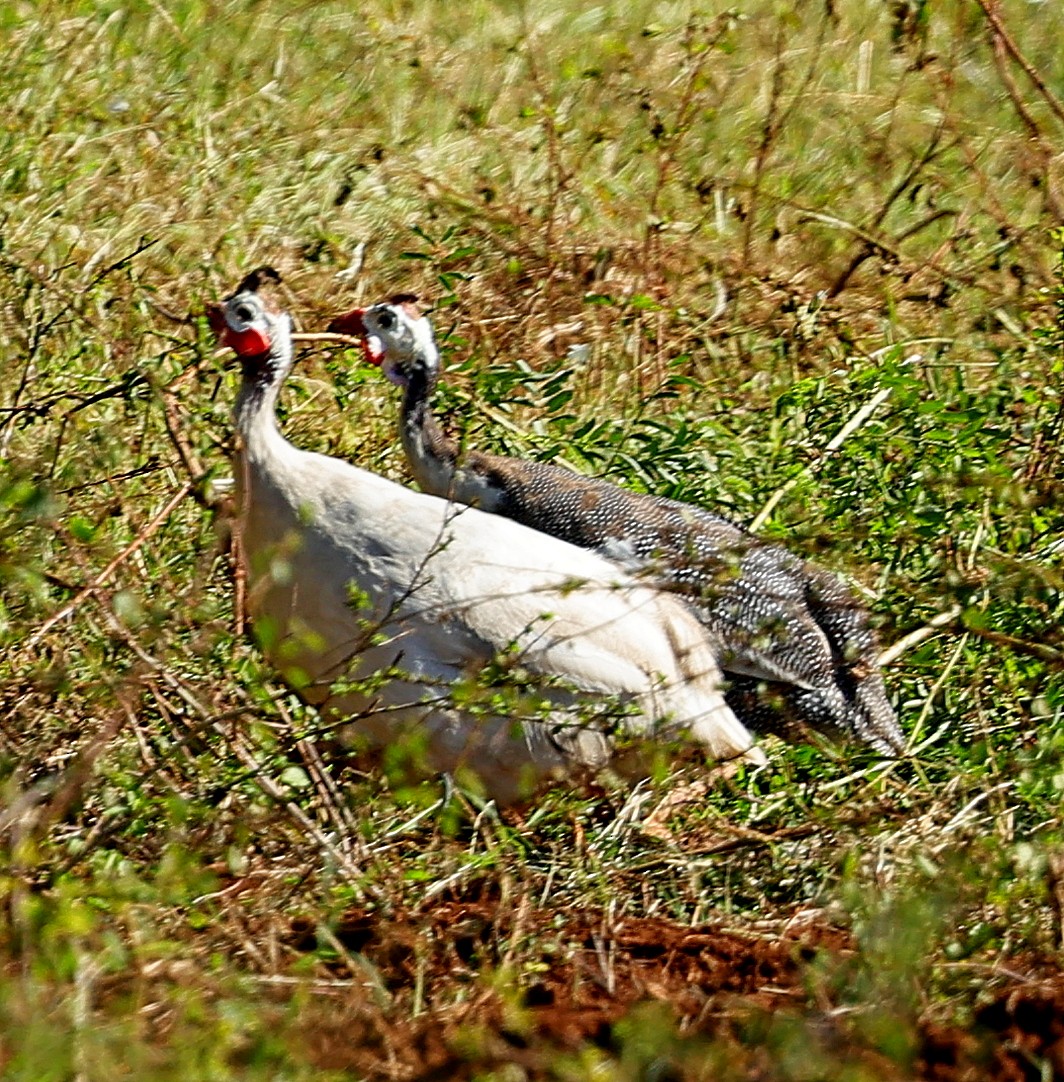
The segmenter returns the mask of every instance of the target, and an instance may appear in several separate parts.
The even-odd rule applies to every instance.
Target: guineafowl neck
[[[422,489],[433,494],[446,497],[452,494],[458,445],[442,432],[431,410],[430,399],[436,384],[436,378],[417,365],[411,374],[404,398],[402,414],[402,442],[411,470]]]
[[[243,443],[244,454],[250,462],[262,462],[286,442],[280,432],[275,411],[283,375],[279,374],[277,378],[262,378],[262,373],[251,375],[245,371],[245,378],[237,397],[234,410],[235,427]]]

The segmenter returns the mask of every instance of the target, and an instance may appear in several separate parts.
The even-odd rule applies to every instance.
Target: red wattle
[[[383,351],[380,347],[379,339],[369,336],[363,318],[366,308],[356,308],[333,319],[326,328],[330,332],[339,333],[361,338],[363,355],[365,362],[379,367],[383,359]]]
[[[223,336],[223,343],[232,348],[239,356],[256,356],[269,352],[271,345],[269,337],[263,332],[253,327],[242,331],[236,331],[231,328],[227,327]]]
[[[375,336],[366,336],[363,340],[363,350],[364,360],[369,364],[379,367],[382,363],[385,355],[385,351],[379,338]]]

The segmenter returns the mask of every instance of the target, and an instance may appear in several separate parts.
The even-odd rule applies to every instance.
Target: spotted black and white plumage
[[[728,702],[748,728],[793,737],[807,729],[860,741],[885,754],[902,753],[905,740],[887,696],[877,661],[877,643],[865,610],[838,576],[805,562],[780,545],[763,542],[730,519],[681,502],[632,491],[549,464],[463,450],[439,429],[429,403],[439,375],[439,358],[430,323],[408,294],[380,304],[339,317],[330,328],[363,336],[367,358],[381,365],[388,377],[405,389],[402,411],[402,442],[414,477],[425,491],[507,517],[574,544],[597,551],[683,597],[721,644],[719,660],[730,682]]]

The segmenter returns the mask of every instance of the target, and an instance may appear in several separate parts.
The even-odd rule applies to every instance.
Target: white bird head
[[[232,348],[241,361],[245,378],[257,383],[279,382],[287,373],[291,365],[291,320],[286,312],[273,310],[259,291],[266,280],[280,282],[280,276],[273,268],[263,267],[250,273],[222,304],[209,305],[207,313],[210,325],[222,345]]]
[[[407,387],[415,369],[421,370],[429,384],[435,383],[439,370],[439,355],[430,321],[413,294],[399,294],[385,302],[353,310],[333,320],[328,327],[330,331],[353,335],[362,338],[364,355],[368,363],[379,365],[388,379],[400,386]]]

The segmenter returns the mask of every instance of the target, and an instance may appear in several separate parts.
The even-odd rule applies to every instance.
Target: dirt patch
[[[382,914],[350,911],[333,930],[339,950],[350,954],[325,963],[327,968],[365,977],[362,991],[314,995],[302,1016],[303,1053],[321,1068],[353,1069],[370,1079],[464,1079],[513,1063],[529,1078],[556,1078],[552,1064],[589,1046],[628,1057],[632,1046],[652,1048],[658,1078],[693,1078],[756,1079],[824,1077],[845,1069],[855,1078],[1024,1082],[1064,1076],[1064,978],[1059,972],[1011,976],[991,1001],[975,1010],[970,1028],[919,1017],[901,1019],[884,1033],[849,1006],[838,976],[854,967],[857,947],[848,931],[816,918],[773,931],[705,925],[693,929],[660,917],[611,919],[602,912],[570,913],[562,925],[554,913],[484,898],[476,901],[443,900],[420,912]],[[322,938],[310,924],[294,921],[290,944],[302,950],[320,950]],[[808,1060],[807,1069],[780,1070],[781,1048]]]
[[[976,1012],[974,1025],[993,1041],[986,1050],[991,1068],[988,1076],[1007,1082],[1040,1082],[1048,1068],[1053,1079],[1064,1078],[1064,979],[1058,972],[1054,977],[1033,985],[1011,987],[986,1006]]]

